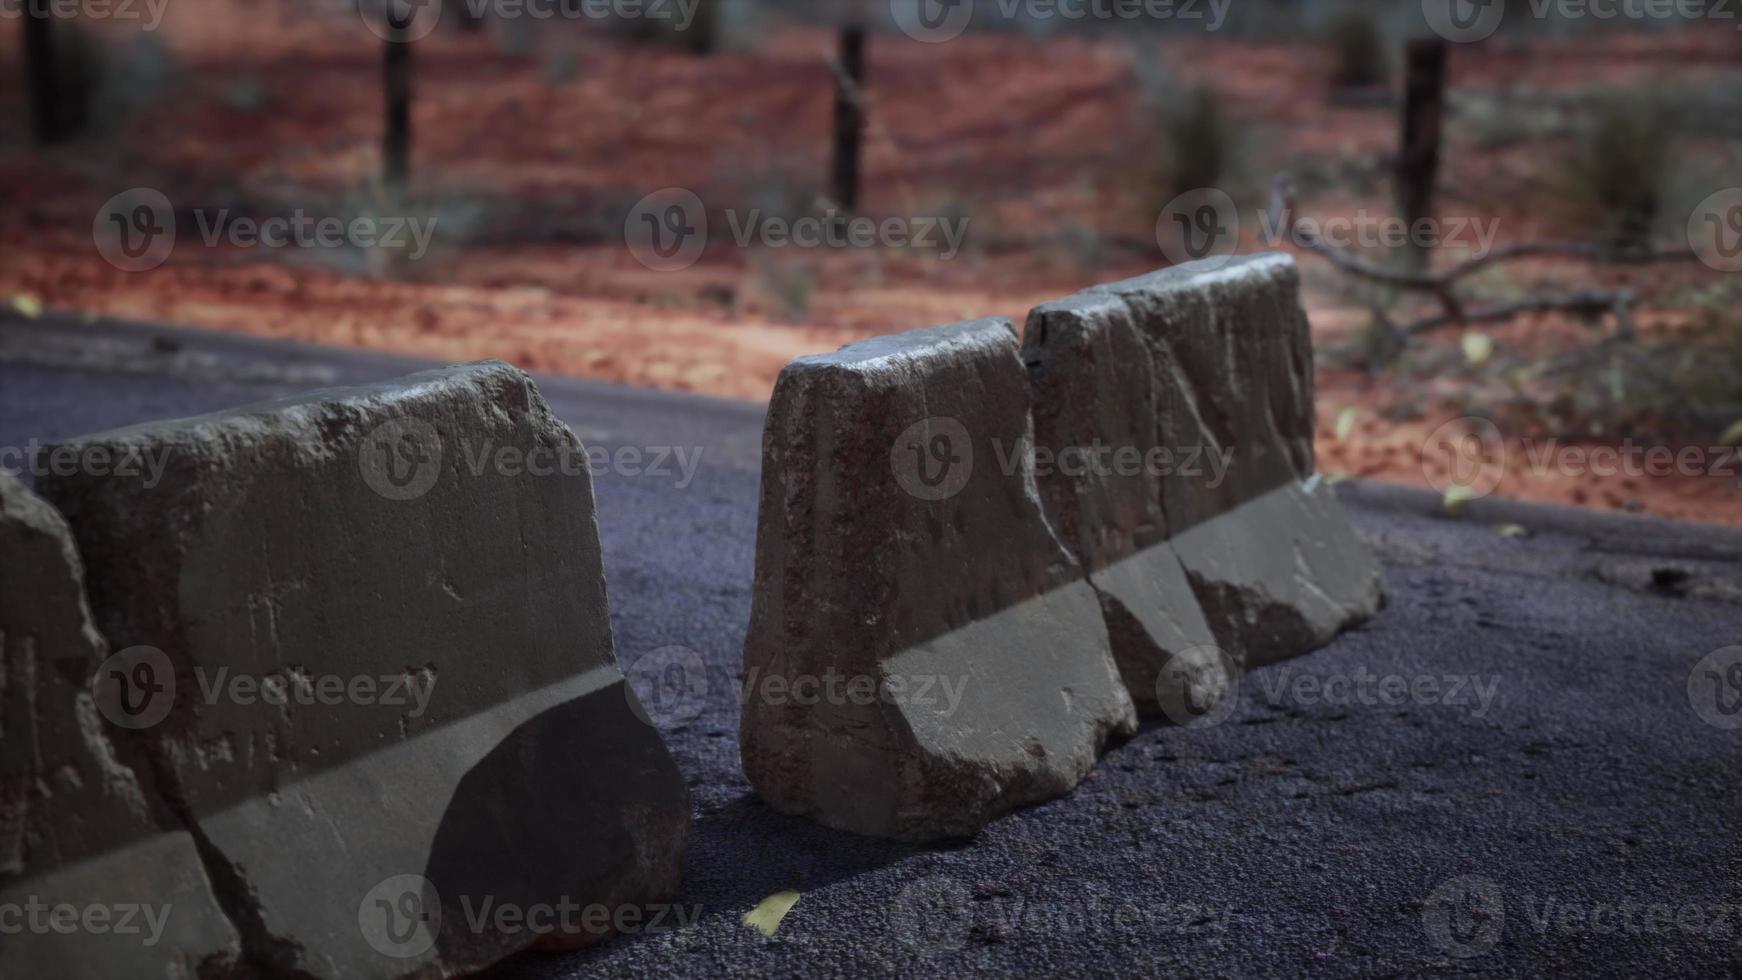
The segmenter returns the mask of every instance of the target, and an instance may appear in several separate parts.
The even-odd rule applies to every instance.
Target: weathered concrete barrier
[[[1090,456],[1087,466],[1055,467],[1041,476],[1044,495],[1067,543],[1088,568],[1107,610],[1122,670],[1140,702],[1168,707],[1188,697],[1200,707],[1226,673],[1203,654],[1210,639],[1242,668],[1264,664],[1311,650],[1376,612],[1383,600],[1380,566],[1356,536],[1330,490],[1314,473],[1311,341],[1293,260],[1283,254],[1195,263],[1092,289],[1033,310],[1027,323],[1024,354],[1034,380],[1037,452],[1043,457]]]
[[[0,472],[0,783],[0,907],[6,918],[0,945],[0,979],[191,976],[194,963],[238,957],[240,940],[216,901],[191,835],[181,829],[125,761],[102,716],[91,685],[109,652],[89,616],[79,558],[62,516],[11,476]]]
[[[1095,595],[1047,525],[1034,484],[1026,379],[1009,321],[981,320],[876,339],[791,363],[777,381],[765,429],[754,602],[748,638],[741,740],[745,773],[770,805],[852,831],[908,839],[969,835],[1008,809],[1066,793],[1088,774],[1108,736],[1134,731],[1134,708],[1118,676]]]
[[[156,482],[83,472],[43,477],[40,490],[66,513],[85,561],[97,623],[114,644],[155,651],[127,662],[111,726],[140,728],[121,752],[161,824],[196,840],[199,862],[178,854],[179,874],[206,879],[240,947],[228,965],[243,975],[345,977],[445,976],[481,967],[523,947],[584,945],[626,920],[622,912],[661,902],[676,888],[689,815],[687,789],[655,731],[643,721],[614,659],[590,477],[578,444],[521,371],[487,362],[91,436],[48,451],[77,459],[136,457],[159,461]]]
[[[1107,735],[1130,730],[1132,704],[1187,722],[1224,698],[1241,669],[1305,652],[1376,612],[1382,600],[1380,570],[1313,469],[1312,351],[1292,260],[1276,254],[1177,269],[1093,289],[1033,311],[1019,360],[1007,323],[990,320],[915,331],[792,362],[779,379],[766,423],[755,593],[747,648],[742,750],[749,779],[773,806],[856,831],[911,839],[968,834],[1011,807],[1066,792],[1086,774]],[[923,704],[890,696],[890,683],[933,674],[965,683],[961,703]],[[831,679],[862,682],[866,700],[822,694]],[[1108,684],[1110,654],[1121,683]]]

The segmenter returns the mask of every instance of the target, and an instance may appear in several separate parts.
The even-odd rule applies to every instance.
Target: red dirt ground
[[[78,143],[44,156],[27,150],[17,87],[0,94],[0,298],[27,296],[47,306],[451,359],[502,357],[529,369],[761,400],[788,359],[879,333],[988,314],[1021,318],[1033,304],[1165,263],[1154,244],[1154,157],[1128,42],[969,36],[941,46],[879,36],[873,41],[865,211],[879,215],[971,215],[970,248],[953,260],[900,251],[743,249],[717,237],[699,264],[676,274],[644,269],[623,245],[622,216],[648,190],[681,185],[724,207],[789,196],[821,184],[833,96],[827,33],[782,29],[753,52],[699,58],[656,48],[620,46],[596,32],[544,37],[524,56],[489,36],[440,32],[417,44],[413,202],[397,213],[438,215],[434,248],[416,264],[351,252],[256,251],[183,242],[165,266],[144,274],[118,271],[94,251],[90,226],[103,200],[129,186],[159,187],[181,208],[260,214],[396,213],[367,190],[379,165],[379,42],[348,16],[291,18],[275,5],[180,0],[160,34],[174,67],[155,102],[132,114],[117,141]],[[1215,87],[1245,136],[1247,183],[1260,189],[1273,171],[1307,164],[1345,177],[1302,204],[1314,216],[1389,211],[1377,171],[1396,140],[1392,110],[1331,100],[1325,56],[1312,45],[1216,40],[1153,41],[1136,56],[1159,59],[1171,78]],[[1451,83],[1457,97],[1552,96],[1604,86],[1735,84],[1742,69],[1732,35],[1688,33],[1458,48]],[[1431,382],[1320,365],[1321,469],[1423,484],[1423,444],[1442,421],[1468,414],[1458,372]],[[1544,197],[1543,139],[1491,149],[1453,118],[1441,211],[1500,221],[1502,243],[1562,234]],[[1518,433],[1510,433],[1503,495],[1741,524],[1737,476],[1662,477],[1533,472]],[[1321,352],[1351,339],[1367,320],[1326,264],[1302,254],[1309,311]],[[1719,278],[1702,267],[1591,269],[1531,262],[1514,280],[1698,288]],[[1533,349],[1587,336],[1564,318],[1537,315],[1489,332],[1500,350]],[[1647,306],[1639,320],[1647,332],[1683,326],[1685,310]],[[16,21],[0,22],[0,50],[16,51]],[[1725,144],[1697,149],[1724,161]]]

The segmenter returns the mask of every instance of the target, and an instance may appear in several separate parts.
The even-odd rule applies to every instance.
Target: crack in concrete
[[[187,798],[175,765],[174,752],[166,739],[148,742],[144,748],[158,798],[191,837],[215,901],[240,940],[240,966],[245,966],[244,975],[270,980],[319,980],[300,966],[302,944],[273,934],[265,922],[264,914],[242,867],[229,859],[205,831]],[[209,973],[209,965],[202,964],[202,976]]]

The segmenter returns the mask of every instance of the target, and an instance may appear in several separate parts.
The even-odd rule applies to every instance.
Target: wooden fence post
[[[44,145],[60,141],[68,136],[68,121],[62,117],[61,106],[62,91],[59,81],[53,29],[49,10],[43,4],[26,4],[27,13],[23,27],[23,39],[32,111],[34,135],[37,143]]]
[[[406,27],[390,23],[391,38],[385,41],[383,76],[385,103],[385,121],[383,155],[383,179],[389,187],[404,188],[409,178],[409,162],[411,138],[411,74],[412,64],[411,42],[403,39]]]
[[[1442,38],[1409,40],[1406,52],[1406,78],[1400,147],[1396,162],[1395,183],[1399,211],[1411,230],[1413,260],[1418,266],[1425,265],[1426,254],[1412,243],[1416,222],[1433,216],[1433,200],[1439,165],[1448,43]]]
[[[835,104],[832,189],[834,201],[848,212],[858,209],[861,172],[861,149],[864,120],[865,47],[866,31],[863,20],[856,17],[844,23],[839,35],[838,72]]]

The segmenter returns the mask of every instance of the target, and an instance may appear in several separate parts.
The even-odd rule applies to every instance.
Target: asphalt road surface
[[[1012,814],[962,845],[921,847],[858,837],[771,812],[748,789],[736,751],[741,647],[750,608],[761,407],[549,378],[538,379],[558,414],[613,461],[595,480],[619,657],[652,708],[693,793],[695,813],[683,888],[661,923],[577,954],[521,956],[494,973],[531,980],[592,976],[1117,975],[1121,976],[1742,975],[1742,670],[1716,651],[1742,644],[1742,534],[1718,529],[1483,500],[1454,521],[1427,494],[1354,483],[1341,487],[1353,521],[1383,559],[1392,601],[1375,621],[1311,655],[1246,676],[1235,709],[1215,725],[1155,726],[1109,751],[1097,773],[1069,797]],[[385,378],[427,366],[404,359],[130,325],[0,319],[0,447],[215,409],[311,387]],[[743,913],[786,888],[802,894],[772,938],[743,926]],[[706,664],[705,681],[659,685],[653,667],[693,657]],[[1528,529],[1526,538],[1496,532],[1502,522]]]

